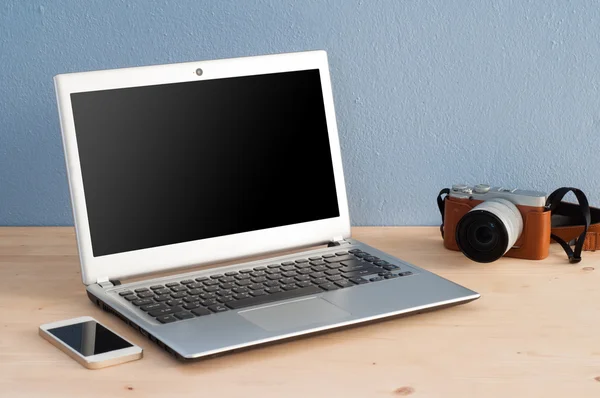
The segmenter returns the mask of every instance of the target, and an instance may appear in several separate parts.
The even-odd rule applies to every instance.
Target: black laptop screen
[[[290,72],[89,92],[73,93],[71,98],[94,257],[323,219],[338,217],[339,213],[319,70]]]

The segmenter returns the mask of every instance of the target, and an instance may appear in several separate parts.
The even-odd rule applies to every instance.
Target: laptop
[[[477,299],[480,294],[351,238],[349,213],[327,56],[325,51],[303,52],[65,74],[54,77],[83,282],[91,301],[118,317],[180,360],[193,360],[367,322],[465,303]]]

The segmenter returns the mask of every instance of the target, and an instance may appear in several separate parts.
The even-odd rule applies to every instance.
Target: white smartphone
[[[135,360],[142,358],[143,352],[142,348],[133,344],[98,322],[93,317],[85,316],[72,319],[41,325],[38,334],[88,369],[98,369]]]

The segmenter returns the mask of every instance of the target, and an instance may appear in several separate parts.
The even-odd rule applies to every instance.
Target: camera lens
[[[195,71],[198,76],[201,76],[203,74],[203,70],[201,68],[197,68],[196,71]]]
[[[510,201],[503,199],[494,199],[484,202],[475,207],[461,218],[456,228],[456,241],[461,251],[469,258],[475,261],[485,263],[494,261],[500,258],[513,246],[522,232],[523,226],[522,217],[517,207]]]

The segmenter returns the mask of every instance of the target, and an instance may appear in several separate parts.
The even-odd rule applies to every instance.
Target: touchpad
[[[293,329],[315,324],[335,321],[350,316],[350,313],[318,297],[312,297],[304,299],[280,304],[276,304],[265,307],[238,312],[244,318],[267,331],[276,331]]]

